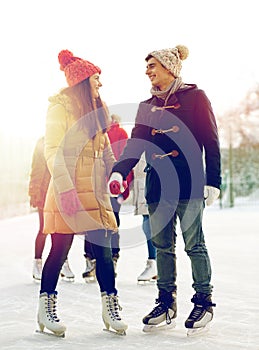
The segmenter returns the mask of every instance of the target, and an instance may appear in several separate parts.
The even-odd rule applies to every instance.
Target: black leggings
[[[111,239],[112,257],[114,257],[119,258],[120,248],[120,237],[119,232],[117,232],[112,234]],[[113,210],[118,228],[119,228],[120,224],[120,219],[119,214],[121,206],[117,201],[117,197],[110,197],[110,199]],[[86,235],[84,243],[84,255],[86,258],[95,259],[95,256],[93,250],[91,246],[91,240],[88,240]]]
[[[117,291],[115,287],[115,277],[111,251],[111,232],[102,230],[96,230],[87,232],[87,239],[91,241],[92,247],[96,261],[96,277],[100,287],[100,291],[109,294],[117,294]],[[47,292],[49,295],[55,292],[61,268],[67,256],[73,241],[74,234],[65,234],[55,233],[50,235],[52,243],[50,252],[43,267],[40,293]]]

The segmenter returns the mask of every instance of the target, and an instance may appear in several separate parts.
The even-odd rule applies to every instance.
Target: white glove
[[[220,194],[220,190],[219,189],[215,187],[209,186],[205,185],[207,186],[204,186],[204,197],[206,205],[209,206],[218,198]]]
[[[113,172],[115,173],[112,173],[108,182],[108,192],[111,197],[117,197],[119,194],[124,192],[125,191],[125,187],[123,185],[123,178],[121,174],[117,172]]]

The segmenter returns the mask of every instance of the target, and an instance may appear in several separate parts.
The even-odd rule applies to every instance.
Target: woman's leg
[[[87,238],[91,242],[94,255],[96,259],[96,277],[99,284],[101,293],[106,292],[107,295],[113,294],[117,295],[117,291],[115,287],[115,281],[114,266],[112,258],[111,245],[111,237],[112,235],[110,231],[100,230],[93,231],[89,231],[87,234]]]
[[[97,230],[93,231],[87,232],[87,238],[91,241],[94,254],[96,258],[96,275],[98,283],[99,283],[102,301],[102,318],[105,325],[106,329],[112,328],[120,334],[124,334],[128,326],[124,322],[121,317],[119,313],[120,307],[118,301],[117,291],[115,287],[115,280],[114,267],[112,258],[111,243],[111,232],[104,230]]]
[[[52,243],[50,252],[43,267],[41,283],[41,287],[40,294],[45,292],[49,294],[55,292],[61,268],[63,264],[66,259],[74,238],[74,234],[66,234],[54,233],[50,235]]]
[[[45,244],[46,237],[47,235],[43,233],[43,227],[44,223],[43,214],[43,209],[38,208],[39,222],[39,230],[35,240],[35,259],[41,259]]]

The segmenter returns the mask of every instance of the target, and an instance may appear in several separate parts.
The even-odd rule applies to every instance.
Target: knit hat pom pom
[[[178,50],[180,59],[183,60],[184,60],[188,57],[189,53],[189,51],[187,47],[183,45],[177,45],[176,47]]]
[[[73,53],[68,50],[63,50],[59,53],[58,58],[60,65],[60,69],[63,71],[68,64],[72,63],[75,59]]]

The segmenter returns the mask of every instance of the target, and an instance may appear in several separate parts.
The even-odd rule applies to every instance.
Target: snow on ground
[[[39,285],[32,281],[31,276],[34,242],[38,226],[37,213],[9,219],[0,220],[0,228],[2,243],[0,249],[0,276],[1,280],[0,295],[1,316],[0,321],[0,350],[36,350],[60,349],[64,350],[103,349],[129,350],[138,348],[150,350],[162,349],[179,350],[185,349],[198,350],[247,350],[259,350],[258,316],[259,312],[259,267],[258,260],[259,232],[258,207],[242,207],[220,210],[216,205],[204,210],[204,228],[206,240],[212,262],[214,291],[213,298],[217,305],[210,332],[205,335],[197,337],[187,337],[184,322],[192,307],[190,300],[193,294],[189,260],[183,249],[182,237],[179,231],[177,244],[178,284],[178,313],[176,329],[164,331],[157,334],[147,334],[142,332],[142,317],[154,307],[154,301],[157,296],[156,285],[140,286],[136,283],[137,275],[143,270],[147,256],[147,250],[141,227],[141,217],[134,216],[130,207],[121,209],[121,256],[118,265],[117,287],[119,291],[120,301],[123,308],[122,315],[129,326],[126,338],[103,332],[102,327],[100,297],[97,284],[86,284],[80,276],[84,269],[83,240],[76,236],[69,255],[70,264],[76,276],[75,283],[60,281],[58,285],[58,314],[66,324],[67,331],[64,339],[35,334]],[[48,236],[44,254],[45,258],[51,241]]]

